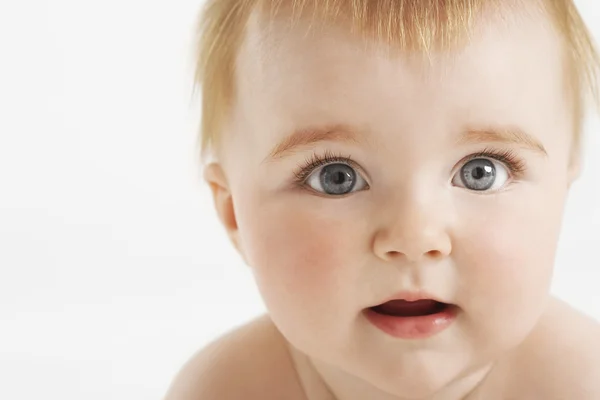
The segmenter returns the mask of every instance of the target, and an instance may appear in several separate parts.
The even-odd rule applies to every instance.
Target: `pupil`
[[[345,174],[341,172],[337,172],[335,177],[334,181],[336,184],[340,184],[343,183],[345,176]]]
[[[486,167],[479,167],[474,170],[473,177],[476,179],[480,179],[484,177],[486,173],[485,174],[484,168]]]

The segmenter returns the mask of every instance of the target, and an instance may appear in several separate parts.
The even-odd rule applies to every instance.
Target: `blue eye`
[[[316,191],[331,195],[343,195],[352,192],[357,186],[363,188],[366,183],[362,177],[349,165],[340,163],[336,163],[323,166],[313,172],[307,179],[306,184]]]
[[[524,177],[527,170],[526,162],[512,150],[503,150],[485,149],[484,151],[468,156],[459,170],[452,179],[452,184],[472,191],[485,193],[498,190]],[[349,156],[345,157],[325,151],[324,157],[314,154],[294,172],[294,185],[303,188],[310,187],[314,191],[333,196],[340,196],[357,191],[368,189],[370,186],[360,173],[361,167]]]
[[[459,186],[475,191],[487,191],[491,189],[498,189],[504,186],[509,177],[509,172],[500,162],[493,160],[481,158],[477,158],[470,161],[461,168],[455,177],[453,183]]]

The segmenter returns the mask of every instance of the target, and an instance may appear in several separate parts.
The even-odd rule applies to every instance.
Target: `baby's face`
[[[564,203],[570,180],[571,113],[565,93],[561,47],[543,18],[531,16],[506,29],[492,20],[474,35],[470,45],[444,57],[435,52],[431,68],[416,58],[365,47],[362,41],[341,28],[331,27],[307,36],[305,23],[288,30],[286,23],[274,24],[267,33],[264,22],[253,20],[239,60],[238,98],[226,165],[244,257],[251,266],[272,319],[289,341],[301,351],[391,391],[408,386],[414,395],[441,386],[472,365],[489,363],[522,341],[535,324],[547,300]],[[404,291],[423,291],[439,300],[456,305],[456,319],[441,332],[416,338],[396,338],[378,328],[366,318],[366,310]],[[285,150],[282,143],[303,142],[295,135],[324,139]],[[325,163],[311,167],[307,161],[329,155]]]

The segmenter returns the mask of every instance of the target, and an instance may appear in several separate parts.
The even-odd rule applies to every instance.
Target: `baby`
[[[252,271],[269,313],[217,340],[194,356],[178,375],[167,396],[167,400],[473,400],[600,400],[600,325],[549,295],[563,210],[570,186],[579,174],[581,133],[588,95],[597,93],[595,78],[599,61],[593,42],[571,0],[211,0],[203,15],[197,81],[203,88],[202,157],[211,157],[204,170],[219,216],[233,245]]]

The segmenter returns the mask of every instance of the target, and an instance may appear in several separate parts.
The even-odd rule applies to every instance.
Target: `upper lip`
[[[431,300],[436,301],[442,303],[449,304],[441,299],[427,292],[422,290],[416,291],[402,291],[395,294],[386,299],[378,304],[374,305],[374,307],[385,303],[394,300],[403,300],[412,302],[420,300]]]

